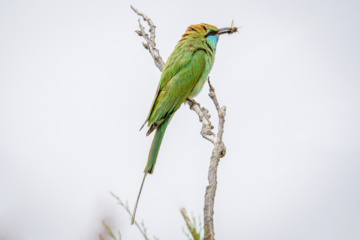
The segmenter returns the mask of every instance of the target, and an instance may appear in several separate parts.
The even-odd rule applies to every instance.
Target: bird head
[[[207,45],[208,44],[215,50],[220,35],[225,33],[229,33],[230,34],[237,31],[237,27],[231,27],[221,28],[219,29],[215,26],[208,24],[202,23],[200,24],[192,25],[188,27],[186,32],[184,33],[180,42],[188,39],[206,41]]]

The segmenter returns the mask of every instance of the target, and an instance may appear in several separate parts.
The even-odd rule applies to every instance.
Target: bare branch
[[[215,93],[215,88],[211,85],[210,80],[210,76],[208,79],[208,83],[210,88],[210,92],[209,95],[213,101],[217,110],[219,118],[218,132],[217,139],[217,143],[220,144],[224,145],[223,147],[224,147],[223,152],[221,152],[221,158],[225,156],[226,152],[226,149],[224,143],[223,144],[222,137],[224,132],[224,128],[226,111],[226,106],[223,106],[221,109]]]
[[[138,20],[139,22],[139,26],[140,30],[135,31],[137,34],[145,39],[146,43],[143,42],[143,46],[149,51],[154,60],[155,64],[159,69],[161,71],[162,71],[164,66],[164,62],[160,55],[159,51],[156,47],[155,39],[156,37],[155,30],[156,26],[153,23],[151,19],[144,14],[140,12],[132,6],[131,7],[132,9],[135,13],[143,18],[143,20],[147,22],[150,28],[149,27],[150,36],[146,33],[145,29],[142,25],[140,19]]]
[[[214,209],[215,197],[217,186],[217,169],[220,159],[220,158],[224,157],[226,153],[226,149],[225,145],[222,140],[222,136],[224,131],[225,118],[226,112],[226,108],[224,105],[221,109],[215,93],[215,90],[211,84],[209,79],[208,79],[210,90],[209,95],[213,101],[216,107],[218,113],[219,119],[218,132],[212,153],[210,165],[209,169],[208,178],[209,184],[206,189],[204,208],[204,216],[205,240],[213,240],[215,235],[213,221]]]
[[[210,118],[211,116],[206,108],[202,107],[200,107],[200,104],[189,101],[187,101],[191,110],[192,110],[198,115],[199,119],[199,120],[202,124],[201,134],[203,137],[204,138],[215,144],[216,140],[216,136],[215,135],[212,131],[213,128],[214,130],[214,127],[210,121]]]

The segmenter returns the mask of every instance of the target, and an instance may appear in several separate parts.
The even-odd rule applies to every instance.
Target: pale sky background
[[[214,68],[210,75],[221,104],[227,106],[224,140],[227,147],[227,156],[221,160],[218,172],[218,187],[215,204],[215,230],[217,239],[276,240],[300,239],[315,240],[360,239],[360,1],[175,1],[11,1],[0,1],[0,240],[69,240],[96,239],[103,230],[100,220],[105,219],[114,230],[120,230],[124,239],[143,239],[137,229],[130,225],[130,218],[109,194],[111,190],[133,208],[143,175],[152,138],[138,131],[146,116],[156,90],[160,74],[148,52],[141,45],[142,40],[135,33],[138,18],[130,8],[130,3],[152,18],[157,27],[157,45],[166,60],[189,25],[204,22],[221,27],[229,26],[233,18],[241,28],[238,34],[220,36]],[[196,216],[202,216],[207,174],[212,145],[201,137],[198,117],[185,106],[177,112],[167,130],[154,174],[147,178],[137,213],[137,220],[144,219],[150,236],[156,235],[161,239],[187,239],[182,230],[185,225],[178,208],[183,207]],[[215,109],[207,95],[208,89],[206,84],[197,100],[215,115]]]

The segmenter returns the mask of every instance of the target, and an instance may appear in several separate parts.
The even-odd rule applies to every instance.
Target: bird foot
[[[190,106],[190,109],[193,109],[194,105],[198,105],[200,109],[201,107],[201,105],[193,99],[189,98],[186,99],[186,100]]]

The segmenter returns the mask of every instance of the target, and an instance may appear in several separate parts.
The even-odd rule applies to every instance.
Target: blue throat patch
[[[217,35],[208,35],[210,36],[206,37],[207,40],[210,45],[213,49],[214,50],[216,50],[217,43],[219,39],[219,36]]]

